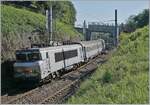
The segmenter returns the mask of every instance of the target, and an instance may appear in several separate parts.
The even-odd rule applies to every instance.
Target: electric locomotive
[[[51,79],[49,78],[54,78],[64,71],[65,71],[74,67],[72,66],[79,64],[88,60],[101,53],[105,48],[105,44],[104,40],[100,39],[101,40],[87,41],[82,41],[82,42],[69,45],[65,45],[49,47],[37,48],[31,48],[27,49],[19,50],[16,51],[16,61],[14,64],[14,78],[17,80],[25,80],[40,81],[45,79],[46,78]]]

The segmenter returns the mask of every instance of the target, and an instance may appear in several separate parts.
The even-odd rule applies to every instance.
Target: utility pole
[[[46,11],[46,27],[48,34],[48,46],[50,43],[51,45],[53,40],[53,36],[52,23],[52,6],[49,6],[51,7],[47,10]]]
[[[117,18],[117,9],[115,9],[115,39],[114,37],[115,41],[115,46],[119,45],[118,44],[118,31]]]

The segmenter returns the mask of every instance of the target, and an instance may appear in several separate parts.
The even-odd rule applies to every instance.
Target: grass
[[[28,38],[30,36],[34,37],[33,38],[33,42],[37,43],[42,42],[46,42],[48,38],[44,38],[46,37],[46,30],[45,26],[46,22],[46,18],[44,15],[32,12],[25,9],[18,9],[12,6],[1,5],[1,22],[2,40],[2,61],[3,61],[14,58],[14,51],[22,47],[28,47],[30,46],[30,42]],[[62,39],[66,38],[70,40],[81,36],[74,28],[73,26],[66,24],[60,21],[56,21],[56,33],[53,34],[57,35],[54,37],[58,39]]]
[[[46,18],[44,15],[32,12],[25,9],[18,9],[12,6],[1,5],[1,33],[2,37],[1,55],[1,59],[2,63],[1,64],[2,68],[1,72],[2,80],[2,94],[5,94],[14,83],[13,80],[13,68],[8,67],[14,65],[10,63],[13,60],[15,60],[15,51],[18,49],[25,47],[30,47],[30,43],[31,44],[28,38],[30,36],[31,36],[34,43],[38,43],[42,41],[43,42],[47,42],[45,41],[47,38],[45,32],[45,28]],[[71,39],[80,35],[73,27],[73,26],[66,24],[60,21],[57,21],[56,27],[58,36],[57,38],[59,38],[63,39],[64,37],[68,37]]]
[[[149,103],[149,74],[148,76],[149,70],[149,61],[148,57],[149,57],[148,53],[149,49],[148,45],[149,39],[149,30],[147,25],[145,28],[139,29],[134,32],[130,34],[122,33],[120,37],[120,44],[118,48],[118,49],[108,61],[108,62],[98,68],[98,70],[87,80],[81,84],[80,88],[75,95],[68,99],[67,103],[72,104],[82,104],[80,103],[89,104],[109,104],[113,103],[118,104],[142,104]]]
[[[19,33],[25,32],[28,33],[32,32],[34,29],[38,28],[42,30],[44,30],[45,22],[45,17],[43,15],[32,12],[22,9],[18,9],[11,6],[7,6],[3,5],[1,6],[2,12],[1,10],[2,16],[2,33],[8,35],[8,33],[14,32]]]
[[[11,32],[15,32],[20,33],[24,32],[29,33],[37,29],[41,31],[45,31],[46,17],[44,15],[36,13],[23,9],[18,9],[14,7],[10,6],[3,5],[1,6],[2,10],[2,32],[3,34],[7,34]],[[57,21],[56,28],[59,29],[59,32],[64,33],[66,33],[66,35],[75,36],[80,34],[70,25],[64,23],[60,21]]]

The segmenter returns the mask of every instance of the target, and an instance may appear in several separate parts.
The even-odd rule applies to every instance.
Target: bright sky
[[[84,20],[86,20],[87,24],[89,22],[97,21],[95,22],[102,22],[110,20],[114,20],[114,12],[116,8],[118,11],[118,23],[125,22],[130,15],[135,15],[139,13],[144,9],[149,8],[149,0],[72,0],[73,3],[75,7],[77,12],[77,16],[76,18],[77,20],[75,24],[77,26],[78,24],[82,25]],[[114,21],[110,21],[108,22],[112,22]]]

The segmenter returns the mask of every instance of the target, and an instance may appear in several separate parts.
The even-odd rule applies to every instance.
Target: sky
[[[73,3],[77,13],[76,15],[76,19],[75,26],[79,26],[79,27],[83,25],[83,22],[85,19],[86,23],[91,22],[102,22],[109,23],[113,23],[115,22],[110,20],[114,20],[115,14],[115,9],[117,9],[118,13],[118,23],[121,23],[126,21],[129,16],[138,14],[139,13],[143,11],[143,9],[149,8],[149,0],[72,0],[72,4]]]

